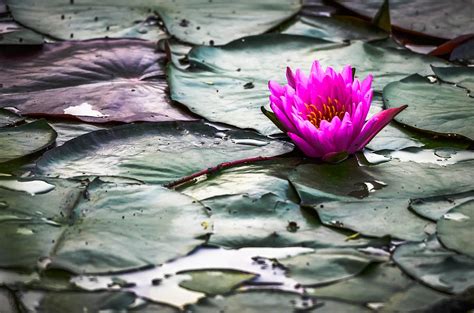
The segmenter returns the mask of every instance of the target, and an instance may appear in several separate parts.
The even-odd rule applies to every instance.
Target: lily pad
[[[252,292],[239,293],[225,297],[207,298],[195,305],[192,305],[188,308],[193,312],[200,313],[217,313],[221,312],[232,313],[244,312],[249,313],[255,313],[266,312],[268,308],[272,308],[272,312],[277,313],[286,313],[301,310],[305,312],[353,312],[357,313],[362,312],[370,312],[362,307],[350,304],[337,302],[328,300],[316,305],[316,300],[308,297],[303,297],[295,294],[278,292],[264,291],[250,291]]]
[[[54,248],[56,239],[60,237],[62,228],[60,223],[68,224],[74,205],[79,199],[83,191],[83,185],[77,181],[60,180],[50,179],[46,180],[32,179],[22,179],[11,177],[1,177],[0,182],[0,221],[1,226],[0,231],[0,266],[23,269],[31,271],[35,269],[41,257],[46,257]],[[47,187],[43,193],[33,193],[31,187],[35,187],[34,183]]]
[[[424,286],[412,280],[399,269],[395,266],[387,263],[372,264],[356,277],[333,284],[316,288],[311,288],[307,289],[309,295],[319,298],[326,298],[362,304],[382,312],[407,311],[414,309],[422,310],[431,307],[435,302],[446,298],[446,295]]]
[[[78,291],[72,292],[53,292],[31,291],[21,292],[19,297],[22,306],[30,312],[64,313],[65,312],[76,313],[110,311],[121,311],[125,310],[133,304],[136,298],[133,294],[124,292],[101,292],[91,293]]]
[[[253,128],[266,135],[279,131],[261,112],[260,107],[268,104],[269,91],[267,85],[269,80],[277,80],[283,84],[287,66],[308,71],[313,61],[318,60],[326,66],[330,65],[340,69],[349,63],[357,69],[357,76],[364,77],[371,72],[375,76],[374,89],[379,92],[389,82],[402,78],[410,73],[417,72],[429,74],[429,64],[442,64],[440,59],[424,56],[405,50],[378,47],[367,43],[355,42],[353,44],[333,43],[309,37],[280,34],[265,35],[243,38],[223,46],[215,47],[197,47],[192,49],[188,56],[190,67],[187,71],[170,64],[168,68],[168,75],[172,99],[184,104],[193,112],[211,121],[222,122],[242,128]]]
[[[323,206],[315,207],[323,224],[341,228],[349,229],[367,236],[382,237],[388,235],[400,239],[416,241],[421,241],[426,237],[433,223],[429,221],[419,218],[407,209],[408,205],[408,200],[398,199],[393,199],[385,200],[359,201],[337,201],[325,203]]]
[[[225,294],[231,291],[241,284],[256,277],[255,274],[233,271],[220,271],[216,270],[212,271],[206,270],[208,271],[200,271],[184,272],[180,274],[190,275],[191,279],[182,281],[180,284],[181,287],[192,290],[205,293],[208,295],[212,295]]]
[[[113,121],[129,122],[141,121],[191,120],[196,118],[172,104],[166,93],[167,84],[164,75],[165,54],[156,50],[154,44],[138,40],[98,40],[73,43],[69,42],[48,44],[38,51],[20,54],[5,52],[0,55],[0,69],[4,74],[0,80],[3,86],[0,90],[0,107],[15,107],[20,113],[30,115],[63,116],[75,117],[84,121],[103,123]]]
[[[37,163],[37,172],[45,175],[65,177],[85,176],[122,176],[154,183],[166,183],[209,167],[224,162],[258,156],[273,156],[290,152],[294,147],[290,144],[285,142],[273,140],[250,131],[238,130],[220,131],[214,127],[200,122],[163,122],[120,126],[109,129],[92,132],[72,140],[44,155]]]
[[[55,120],[49,120],[50,126],[54,128],[58,135],[56,139],[56,146],[59,146],[70,140],[71,140],[85,134],[90,133],[94,131],[111,128],[112,126],[105,124],[91,124],[73,121]]]
[[[308,293],[313,296],[318,297],[329,298],[363,304],[370,303],[382,303],[387,301],[394,294],[408,289],[414,282],[395,266],[387,263],[383,263],[377,264],[373,263],[367,267],[364,271],[357,276],[353,278],[325,286],[307,289]]]
[[[373,260],[366,255],[353,249],[319,249],[314,252],[300,255],[277,261],[288,269],[288,276],[294,279],[303,285],[308,286],[323,285],[352,277],[357,275],[363,271]]]
[[[326,225],[353,230],[369,236],[381,237],[387,235],[409,240],[421,240],[431,233],[432,222],[420,218],[408,210],[409,199],[467,191],[471,190],[469,179],[464,173],[474,165],[472,161],[461,162],[447,167],[424,163],[404,162],[393,161],[371,166],[359,166],[354,158],[338,164],[306,164],[300,165],[290,174],[289,179],[297,191],[303,203],[316,209],[321,220]]]
[[[207,233],[201,225],[208,217],[203,206],[197,203],[191,198],[159,186],[154,186],[108,183],[95,180],[88,186],[83,198],[73,201],[65,196],[56,200],[64,191],[59,194],[44,194],[45,204],[51,201],[49,197],[64,204],[65,209],[46,206],[46,210],[36,207],[37,211],[24,213],[24,217],[17,215],[18,208],[10,206],[2,211],[3,215],[1,232],[0,251],[10,251],[0,253],[1,266],[33,269],[38,265],[49,268],[60,268],[75,272],[89,272],[93,273],[118,271],[159,264],[186,253],[205,240],[197,238]],[[16,192],[16,196],[25,201],[39,201],[38,197]],[[58,210],[54,216],[50,215],[54,209]]]
[[[157,40],[165,36],[158,17],[162,19],[168,32],[181,40],[192,43],[199,44],[214,42],[219,45],[244,36],[263,33],[273,28],[296,13],[301,7],[300,1],[291,0],[265,1],[214,2],[206,0],[192,1],[180,0],[171,2],[166,0],[145,0],[132,2],[123,0],[104,0],[99,3],[91,0],[75,1],[50,0],[39,3],[32,0],[6,0],[8,5],[15,19],[22,24],[38,31],[62,40],[77,39],[81,40],[85,39],[109,37],[131,37],[152,40]]]
[[[433,221],[437,221],[445,214],[452,209],[457,207],[462,204],[466,202],[474,199],[474,191],[464,193],[430,197],[431,198],[425,198],[413,199],[410,203],[410,209],[419,215]]]
[[[246,247],[274,247],[303,246],[317,248],[359,246],[367,246],[370,241],[366,239],[346,240],[349,234],[336,231],[321,225],[312,209],[306,209],[299,206],[299,197],[287,181],[286,176],[297,164],[299,160],[282,159],[273,161],[237,167],[223,171],[207,179],[181,189],[180,191],[197,199],[207,207],[211,209],[213,224],[209,243],[233,248]]]
[[[448,39],[472,32],[472,28],[470,25],[472,21],[472,9],[469,5],[468,1],[463,0],[447,2],[444,1],[434,2],[430,0],[417,0],[408,2],[403,0],[390,0],[390,15],[392,24],[407,30],[424,33],[435,37],[439,37]],[[344,6],[351,9],[360,14],[370,17],[374,16],[384,0],[334,0]]]
[[[449,249],[454,250],[460,253],[470,256],[474,258],[474,244],[471,239],[474,233],[474,201],[472,200],[460,205],[452,209],[439,220],[437,224],[437,231],[438,237],[442,244]]]
[[[337,200],[346,201],[360,201],[387,199],[387,203],[392,200],[397,201],[397,199],[406,200],[434,196],[442,194],[451,194],[471,191],[472,185],[468,176],[464,174],[474,166],[474,160],[466,161],[446,166],[441,166],[429,163],[402,162],[394,160],[376,165],[367,166],[359,165],[355,157],[338,164],[301,164],[289,175],[289,179],[296,189],[303,203],[307,205],[315,205]]]
[[[384,101],[385,106],[389,108],[393,107],[397,107],[402,104],[408,104],[408,108],[403,112],[395,117],[396,121],[419,129],[442,134],[457,134],[468,138],[474,140],[474,115],[472,114],[474,106],[474,98],[469,96],[467,91],[460,87],[454,85],[441,82],[433,83],[427,78],[415,74],[396,82],[391,83],[386,86],[383,91]]]
[[[16,114],[5,109],[0,108],[0,127],[11,126],[16,125],[23,122],[25,119],[19,115]]]
[[[12,171],[11,165],[15,162],[20,162],[26,158],[46,149],[54,144],[57,135],[53,128],[44,120],[41,120],[30,123],[10,128],[0,128],[0,166],[3,170]]]
[[[474,93],[474,67],[432,67],[433,72],[435,73],[437,77],[446,82],[452,83],[467,89],[471,92],[471,96],[473,96],[472,93]]]
[[[459,293],[471,286],[474,279],[474,260],[470,257],[458,254],[443,247],[434,235],[429,241],[420,243],[410,243],[399,246],[395,251],[393,258],[396,264],[411,276],[425,284],[439,291],[453,293]]]
[[[355,17],[347,16],[336,16],[329,17],[321,16],[301,17],[282,32],[286,34],[301,35],[332,41],[356,40],[371,41],[387,38],[390,34],[378,28],[369,22]]]

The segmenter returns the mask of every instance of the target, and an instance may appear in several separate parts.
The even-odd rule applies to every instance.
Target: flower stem
[[[221,163],[216,166],[204,169],[190,175],[186,176],[174,181],[164,185],[165,187],[170,188],[176,188],[176,187],[193,180],[201,176],[206,175],[214,174],[222,170],[236,166],[244,164],[248,164],[253,163],[274,159],[274,157],[265,157],[260,156],[256,157],[247,158],[228,162]]]

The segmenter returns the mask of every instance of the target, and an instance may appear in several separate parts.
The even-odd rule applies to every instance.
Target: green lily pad
[[[184,288],[199,292],[202,292],[208,295],[214,295],[225,294],[231,291],[241,284],[256,277],[255,274],[233,271],[205,270],[207,271],[199,271],[185,272],[179,273],[191,276],[190,279],[182,281],[179,285]]]
[[[431,233],[433,223],[425,219],[421,219],[408,210],[410,199],[467,191],[471,190],[469,179],[464,173],[474,166],[472,161],[462,162],[444,167],[435,164],[393,161],[371,166],[359,166],[355,157],[339,164],[306,164],[300,165],[290,174],[289,179],[297,191],[303,203],[316,209],[321,220],[326,225],[353,230],[369,236],[381,237],[387,235],[409,240],[421,240]]]
[[[410,202],[410,209],[419,215],[426,218],[436,222],[445,214],[452,209],[457,207],[468,201],[474,199],[474,191],[463,193],[440,196],[436,196],[428,198],[424,198],[414,199]]]
[[[414,309],[422,310],[428,308],[436,302],[446,298],[446,295],[424,286],[416,282],[411,279],[395,266],[387,263],[369,265],[363,272],[356,277],[333,284],[316,288],[311,288],[307,289],[309,295],[319,298],[327,298],[361,304],[369,307],[376,308],[382,312],[407,311]]]
[[[76,291],[74,292],[53,292],[31,291],[27,291],[20,294],[20,301],[24,308],[31,312],[37,312],[60,313],[68,312],[73,313],[81,313],[88,312],[93,313],[105,311],[123,311],[132,305],[136,298],[132,293],[122,292],[109,292],[105,291],[92,293]]]
[[[366,147],[374,151],[391,150],[402,150],[408,148],[419,147],[423,147],[424,143],[417,139],[411,136],[393,124],[389,124],[380,131],[369,143]]]
[[[384,305],[380,311],[381,313],[402,312],[438,312],[432,309],[441,301],[448,299],[447,295],[420,284],[415,284],[406,290],[406,291],[394,294]]]
[[[20,116],[5,109],[0,108],[0,127],[11,126],[21,123],[25,120],[24,118]]]
[[[357,275],[363,271],[373,260],[368,256],[362,253],[352,249],[318,249],[314,252],[295,256],[287,259],[277,260],[288,269],[287,275],[303,285],[308,286],[313,286],[326,284],[349,278]]]
[[[346,240],[349,234],[336,231],[321,225],[312,209],[301,208],[298,204],[300,199],[286,179],[288,172],[292,170],[299,160],[282,159],[278,160],[228,169],[195,184],[180,189],[180,191],[197,199],[207,207],[211,209],[213,224],[213,233],[208,243],[234,248],[247,247],[274,247],[303,246],[317,248],[359,246],[366,246],[371,242],[366,239]]]
[[[198,313],[217,313],[221,312],[232,313],[244,312],[249,313],[267,312],[270,307],[274,313],[286,313],[300,310],[306,312],[353,312],[357,313],[362,312],[370,312],[362,307],[346,303],[331,301],[318,302],[319,305],[316,305],[316,300],[308,297],[303,297],[295,294],[278,292],[264,291],[250,291],[252,292],[239,293],[225,297],[207,298],[195,305],[189,306],[190,311]]]
[[[70,140],[71,140],[85,134],[90,133],[94,131],[111,128],[112,126],[105,124],[91,124],[73,121],[55,120],[49,120],[50,126],[54,128],[58,135],[56,139],[56,146],[59,146]]]
[[[60,268],[75,272],[112,272],[158,264],[187,253],[205,240],[199,238],[208,233],[200,224],[208,219],[204,207],[191,198],[160,186],[155,186],[107,183],[96,180],[90,184],[82,197],[78,199],[78,188],[64,190],[61,185],[41,196],[32,196],[27,193],[4,191],[8,207],[2,210],[0,245],[0,266],[33,269],[37,266],[51,268]],[[13,196],[17,196],[20,209],[11,204]],[[27,201],[37,201],[41,206],[26,206]],[[56,206],[47,206],[52,203],[60,203]],[[35,211],[31,212],[31,207],[35,207]],[[48,181],[55,186],[54,181]]]
[[[37,163],[37,173],[51,176],[70,177],[89,175],[94,176],[122,176],[154,183],[166,183],[209,167],[223,162],[259,156],[272,156],[290,152],[294,147],[290,144],[285,142],[273,140],[250,131],[238,130],[220,131],[213,127],[200,122],[181,123],[177,122],[163,122],[120,126],[105,130],[96,131],[69,141],[59,147],[48,152]]]
[[[315,207],[323,224],[341,228],[350,229],[361,234],[368,236],[382,237],[388,235],[400,239],[418,241],[423,240],[429,233],[433,224],[432,222],[419,218],[407,209],[408,205],[408,200],[400,199],[382,199],[384,200],[352,201],[337,201],[325,203],[323,206]]]
[[[9,267],[20,268],[31,271],[35,269],[40,258],[48,256],[50,251],[54,249],[56,239],[60,237],[62,229],[60,223],[68,224],[75,203],[78,201],[83,191],[82,183],[75,181],[57,180],[21,179],[10,177],[1,177],[0,182],[0,204],[0,234],[0,267]],[[47,188],[46,192],[33,194],[32,187],[37,187],[31,183]]]
[[[0,129],[0,167],[2,170],[11,171],[12,169],[11,165],[14,163],[20,162],[33,155],[46,149],[54,144],[57,135],[53,128],[44,120],[40,120],[34,122],[14,127]]]
[[[435,37],[439,37],[448,39],[472,32],[472,28],[470,25],[472,21],[472,10],[466,7],[467,3],[464,1],[458,1],[448,2],[442,1],[434,2],[430,0],[416,0],[407,2],[403,0],[389,0],[391,23],[406,30],[424,33]],[[367,17],[373,17],[382,4],[384,0],[335,0],[335,1],[352,10]]]
[[[0,53],[0,70],[5,74],[0,77],[0,107],[15,107],[21,114],[39,116],[76,118],[88,122],[104,123],[113,121],[126,122],[142,121],[195,120],[188,112],[172,104],[166,92],[167,85],[164,70],[166,59],[165,53],[158,51],[153,43],[137,40],[118,39],[120,40],[96,40],[77,42],[64,42],[44,45],[41,49],[20,53],[6,49]]]
[[[474,259],[467,256],[461,255],[442,247],[437,238],[434,235],[429,241],[420,243],[410,243],[402,245],[396,249],[393,255],[393,261],[411,276],[425,284],[439,291],[453,293],[459,293],[471,286],[474,279]]]
[[[335,16],[331,17],[323,16],[313,16],[309,17],[301,17],[282,32],[286,34],[301,35],[332,41],[358,40],[371,41],[387,38],[390,34],[378,28],[371,23],[355,17],[349,16]]]
[[[403,104],[408,104],[408,108],[403,112],[395,117],[396,121],[409,126],[431,132],[442,134],[457,134],[468,138],[474,140],[474,115],[472,114],[474,105],[474,98],[469,96],[467,91],[463,88],[454,85],[441,82],[435,83],[431,83],[429,79],[416,74],[395,82],[391,83],[386,86],[383,91],[384,101],[385,106],[389,108],[393,107],[397,107]]]
[[[442,244],[449,249],[454,250],[460,253],[470,256],[474,258],[474,245],[472,238],[474,231],[474,201],[471,200],[453,208],[440,219],[437,224],[437,235]]]
[[[474,92],[474,68],[470,67],[432,67],[433,72],[435,73],[438,78],[446,82],[452,83],[467,89],[471,91],[471,93]]]
[[[75,39],[80,40],[105,37],[116,38],[130,37],[151,40],[157,40],[166,36],[160,25],[162,19],[168,32],[179,39],[191,43],[200,44],[214,42],[219,45],[244,36],[263,33],[273,28],[296,13],[301,7],[300,1],[289,0],[267,1],[258,2],[247,0],[236,2],[210,2],[206,0],[192,1],[180,0],[171,2],[166,0],[146,0],[133,2],[121,0],[104,0],[99,3],[91,0],[75,1],[50,0],[39,3],[32,0],[6,0],[8,5],[15,20],[26,26],[55,38],[66,40]]]
[[[349,63],[357,69],[357,76],[364,77],[371,72],[374,76],[374,89],[379,92],[388,82],[403,78],[406,74],[417,72],[428,74],[430,64],[443,64],[439,59],[420,55],[406,50],[383,48],[366,43],[356,42],[352,44],[333,43],[309,37],[280,34],[270,34],[239,39],[224,46],[214,47],[197,47],[192,49],[188,56],[190,67],[187,71],[170,64],[168,68],[168,75],[172,99],[184,104],[193,112],[211,121],[222,122],[242,128],[252,128],[266,134],[278,132],[277,128],[261,113],[260,107],[268,104],[268,81],[273,79],[283,84],[286,67],[299,68],[308,72],[313,61],[318,60],[325,66],[331,65],[340,70]]]
[[[400,270],[396,266],[385,263],[378,264],[374,263],[364,269],[364,271],[355,277],[325,286],[307,289],[309,294],[316,297],[330,298],[334,299],[362,304],[371,303],[382,303],[387,301],[394,294],[407,290],[414,282]]]
[[[471,191],[472,185],[469,175],[463,175],[474,166],[474,161],[470,160],[444,166],[428,163],[403,162],[394,160],[376,165],[367,166],[359,165],[356,158],[352,158],[338,164],[301,164],[289,175],[289,179],[296,189],[303,203],[309,205],[316,205],[331,201],[340,201],[374,200],[387,199],[387,201],[400,199],[405,200],[434,196],[442,194],[451,194]]]

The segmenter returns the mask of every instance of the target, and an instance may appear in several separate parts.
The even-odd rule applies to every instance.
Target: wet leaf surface
[[[321,225],[314,211],[302,208],[298,205],[299,197],[286,179],[287,174],[298,164],[298,159],[281,160],[266,162],[229,169],[196,184],[180,189],[180,191],[197,199],[207,207],[211,209],[213,223],[212,227],[213,233],[208,243],[234,248],[243,247],[275,247],[296,246],[300,245],[313,248],[332,247],[365,246],[371,242],[363,238],[347,241],[347,234],[335,231]]]
[[[57,135],[53,128],[44,120],[37,121],[15,127],[3,128],[0,129],[0,170],[10,171],[13,169],[12,165],[16,162],[20,162],[26,158],[53,145]]]
[[[234,3],[203,0],[193,1],[180,0],[171,2],[164,0],[144,0],[132,2],[121,0],[104,0],[99,3],[91,0],[76,1],[52,0],[45,1],[40,4],[32,0],[8,0],[7,3],[15,19],[25,25],[56,38],[65,40],[72,39],[82,40],[86,39],[107,37],[114,38],[139,38],[151,40],[157,40],[166,36],[160,24],[159,16],[170,34],[184,41],[197,44],[225,43],[244,36],[262,33],[276,26],[296,13],[301,6],[299,2],[294,0],[262,1],[257,2],[246,0]]]
[[[193,199],[159,186],[134,185],[102,182],[95,179],[84,192],[83,197],[79,197],[77,188],[65,191],[62,187],[45,194],[42,198],[25,194],[8,192],[6,196],[7,209],[3,210],[1,251],[11,251],[1,254],[1,266],[33,269],[39,264],[45,267],[61,268],[74,272],[111,272],[158,264],[186,253],[205,240],[197,238],[207,233],[200,224],[208,218],[203,206],[197,203]],[[29,207],[27,202],[43,200],[45,209],[39,208],[33,212],[25,212]],[[51,202],[60,202],[61,206],[47,206]],[[12,196],[19,197],[19,209]],[[53,211],[62,206],[63,210]],[[15,250],[12,245],[19,245]],[[168,242],[174,242],[171,247]]]
[[[261,312],[271,307],[273,312],[280,313],[294,312],[297,308],[305,310],[305,312],[340,312],[347,311],[359,313],[360,312],[370,312],[362,307],[354,305],[332,301],[325,301],[316,306],[316,299],[310,298],[288,293],[265,291],[251,291],[253,292],[240,293],[222,298],[211,298],[204,300],[197,304],[190,306],[190,310],[197,313],[204,312],[215,313],[224,311],[230,313],[244,312],[253,313]]]
[[[411,243],[405,244],[397,248],[393,256],[395,263],[411,276],[430,287],[443,292],[458,293],[463,291],[472,285],[474,273],[474,259],[443,248],[437,239],[434,235],[429,241],[420,243]]]
[[[437,292],[414,281],[401,271],[394,265],[383,263],[381,264],[373,264],[368,267],[359,275],[353,278],[330,285],[308,290],[309,294],[317,298],[326,298],[357,303],[371,307],[380,307],[380,311],[385,312],[391,312],[399,310],[428,309],[434,302],[447,298],[445,294]]]
[[[430,80],[419,75],[412,75],[398,82],[394,82],[387,85],[383,90],[385,107],[397,107],[402,104],[408,104],[408,108],[403,112],[395,117],[396,121],[413,127],[431,132],[446,134],[458,134],[474,140],[474,118],[473,116],[474,98],[470,97],[467,90],[457,86],[440,82],[431,84]],[[457,77],[463,81],[459,84],[466,82],[466,86],[472,86],[468,82],[471,78],[471,71],[468,78]]]
[[[426,163],[404,162],[393,161],[370,166],[359,166],[354,158],[339,164],[306,164],[300,165],[290,174],[289,179],[297,191],[303,203],[316,209],[322,222],[327,225],[342,228],[347,228],[366,235],[380,237],[387,235],[409,240],[423,240],[430,232],[432,222],[420,218],[408,210],[410,199],[471,190],[469,179],[463,173],[473,167],[472,161],[461,162],[447,167]]]
[[[37,163],[37,172],[45,175],[66,177],[85,176],[123,176],[154,183],[166,183],[209,167],[223,162],[251,157],[280,155],[289,152],[293,149],[292,144],[267,138],[250,131],[238,130],[220,131],[214,127],[198,122],[181,123],[163,122],[120,126],[106,130],[101,130],[84,135],[66,143],[44,155]],[[179,158],[175,157],[177,153],[181,154]]]
[[[304,254],[287,259],[279,260],[279,263],[288,269],[288,276],[307,286],[323,285],[352,277],[357,275],[363,271],[373,260],[366,255],[353,249],[318,249],[312,253]]]
[[[471,239],[474,228],[474,202],[472,198],[471,200],[457,206],[448,211],[437,223],[437,233],[439,239],[444,246],[450,249],[474,258],[474,244]]]
[[[67,224],[70,219],[71,213],[75,204],[79,199],[83,190],[81,183],[76,181],[56,180],[23,179],[4,177],[0,180],[1,187],[0,192],[0,222],[1,226],[0,247],[0,267],[17,268],[33,271],[43,258],[49,256],[50,251],[54,250],[55,242],[62,232],[61,222]],[[46,192],[31,195],[37,185],[31,184],[32,182],[47,187]]]
[[[28,291],[22,293],[20,297],[22,306],[29,312],[42,312],[61,313],[68,312],[72,313],[97,312],[108,310],[118,311],[127,309],[135,300],[135,295],[124,292],[102,292],[90,293],[78,291],[74,292],[52,292]]]
[[[86,121],[103,123],[113,121],[129,122],[143,121],[190,120],[194,118],[171,103],[165,91],[167,87],[164,72],[165,53],[157,52],[154,44],[138,40],[99,40],[76,43],[67,42],[44,45],[43,49],[27,53],[4,52],[0,54],[0,69],[4,74],[0,80],[3,86],[0,90],[0,107],[15,107],[20,113],[31,115],[62,116],[68,115]],[[25,66],[28,70],[24,71]]]
[[[191,50],[188,56],[191,67],[186,71],[171,64],[168,68],[169,81],[172,99],[184,104],[193,112],[215,122],[221,122],[243,128],[253,128],[264,134],[277,133],[277,128],[260,112],[260,107],[268,104],[268,80],[275,80],[283,84],[286,67],[300,68],[307,73],[314,59],[326,65],[335,66],[339,71],[345,65],[350,64],[357,69],[357,76],[362,78],[371,72],[374,76],[374,91],[381,91],[384,85],[414,72],[430,73],[430,64],[443,64],[440,59],[419,55],[406,50],[384,48],[366,43],[356,42],[352,44],[334,43],[307,37],[277,34],[243,38],[220,47],[197,47]],[[252,88],[245,88],[248,83],[252,83]]]
[[[419,215],[426,218],[434,221],[438,221],[442,216],[452,209],[470,200],[474,199],[474,191],[464,193],[430,197],[431,198],[425,198],[413,199],[410,203],[410,209]]]
[[[337,16],[333,17],[321,16],[313,16],[309,17],[303,17],[299,19],[282,32],[286,34],[301,35],[332,41],[357,40],[369,41],[383,39],[388,37],[388,33],[376,27],[369,22],[354,17],[346,16]]]

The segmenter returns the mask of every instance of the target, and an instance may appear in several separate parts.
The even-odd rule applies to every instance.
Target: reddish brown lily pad
[[[93,40],[84,42],[47,44],[41,49],[25,52],[3,50],[0,54],[0,87],[0,107],[15,107],[21,114],[45,116],[68,116],[91,122],[105,122],[118,121],[122,122],[149,121],[194,120],[193,116],[172,104],[166,92],[167,86],[164,70],[166,59],[165,53],[157,51],[153,43],[140,40]]]

